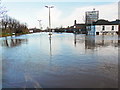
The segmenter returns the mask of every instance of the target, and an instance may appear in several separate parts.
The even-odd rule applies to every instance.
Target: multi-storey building
[[[86,15],[85,19],[85,23],[88,24],[93,24],[93,22],[96,22],[99,18],[99,11],[95,11],[95,9],[92,10],[94,11],[88,11],[84,14],[86,14],[85,17]]]

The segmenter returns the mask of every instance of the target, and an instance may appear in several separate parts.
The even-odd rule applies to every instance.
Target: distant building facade
[[[120,33],[119,32],[119,28],[120,20],[118,20],[110,22],[106,20],[99,20],[95,22],[94,21],[93,25],[90,26],[91,30],[88,31],[88,34],[91,35],[105,35],[109,34],[112,35]]]
[[[76,22],[76,19],[74,22],[74,26],[75,30],[74,28],[75,32],[83,34],[86,34],[86,24],[83,23],[79,24]]]

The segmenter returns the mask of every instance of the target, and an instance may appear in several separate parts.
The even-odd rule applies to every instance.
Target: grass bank
[[[16,34],[10,33],[1,33],[0,36],[1,37],[13,36],[14,35],[18,36],[19,35],[30,34],[30,33],[23,32],[21,33],[14,33]]]

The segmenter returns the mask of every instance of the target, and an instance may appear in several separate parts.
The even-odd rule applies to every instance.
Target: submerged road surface
[[[117,36],[95,36],[77,35],[66,33],[59,34],[55,33],[52,36],[52,38],[49,38],[48,33],[35,33],[33,34],[23,35],[14,37],[0,38],[0,46],[2,49],[2,87],[5,88],[117,88],[118,86],[118,47],[120,42],[120,38]]]

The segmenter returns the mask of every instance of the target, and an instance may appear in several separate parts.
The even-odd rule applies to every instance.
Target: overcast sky
[[[86,10],[87,11],[90,11],[94,9],[92,8],[96,8],[96,10],[99,10],[100,14],[100,18],[98,19],[103,19],[110,20],[110,21],[118,19],[118,0],[103,0],[98,2],[98,0],[74,0],[74,3],[73,0],[38,0],[4,0],[3,3],[3,5],[7,7],[8,13],[6,13],[10,16],[15,18],[24,23],[28,23],[27,24],[29,28],[33,28],[35,27],[39,28],[39,24],[37,20],[39,19],[42,20],[42,25],[45,29],[48,25],[48,9],[44,7],[46,6],[44,5],[51,5],[55,6],[51,11],[52,27],[58,27],[62,26],[65,27],[70,26],[74,24],[74,20],[77,20],[77,23],[83,23],[85,19],[84,19]],[[72,2],[67,2],[70,1]]]

